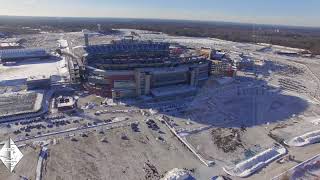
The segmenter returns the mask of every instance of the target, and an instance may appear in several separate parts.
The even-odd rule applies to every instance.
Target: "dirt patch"
[[[243,142],[242,142],[241,138],[245,131],[245,129],[238,129],[230,128],[226,129],[222,128],[216,128],[218,129],[213,129],[211,132],[212,138],[214,142],[214,144],[216,144],[218,148],[223,150],[223,152],[227,153],[231,153],[236,151],[239,148],[244,148]]]
[[[146,174],[145,175],[145,180],[158,180],[162,177],[159,174],[159,173],[156,167],[149,162],[146,162],[144,165],[143,169]]]
[[[296,67],[292,65],[286,65],[282,64],[281,70],[278,72],[277,73],[277,74],[287,76],[295,77],[297,75],[303,75],[305,72],[305,70],[299,67]]]

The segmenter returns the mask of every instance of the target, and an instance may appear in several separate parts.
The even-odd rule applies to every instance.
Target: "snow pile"
[[[61,39],[57,41],[59,42],[58,43],[61,48],[67,48],[69,45],[67,40]]]
[[[108,98],[106,98],[103,103],[108,106],[117,106],[117,103],[113,101],[115,100]]]
[[[158,111],[154,109],[149,109],[149,113],[152,115],[154,115],[158,113]]]
[[[59,69],[58,68],[60,75],[67,75],[67,74],[69,71],[67,66],[67,62],[65,58],[61,59],[63,60],[57,62],[57,66]]]
[[[124,121],[130,119],[127,117],[117,117],[113,119],[113,122],[119,122]]]
[[[182,169],[181,169],[176,168],[172,170],[167,173],[161,180],[195,180],[194,176],[193,178],[190,172]]]
[[[89,102],[87,103],[83,106],[82,105],[81,109],[92,109],[96,107],[98,105],[92,102]]]
[[[299,147],[308,145],[320,142],[320,130],[315,131],[311,132],[310,132],[300,136],[294,138],[284,143],[290,146],[294,146]]]
[[[320,125],[320,118],[319,118],[312,120],[311,123],[315,125]]]
[[[277,159],[283,155],[287,152],[285,148],[281,146],[277,146],[272,148],[271,148],[264,151],[249,159],[242,162],[241,162],[234,167],[224,167],[223,170],[228,174],[232,176],[245,177],[247,177],[251,175],[255,172],[261,169],[266,166],[271,162]]]

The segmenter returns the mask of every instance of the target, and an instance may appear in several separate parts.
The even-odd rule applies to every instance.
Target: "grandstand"
[[[0,59],[2,63],[10,62],[14,62],[28,59],[33,58],[45,58],[49,56],[49,54],[43,49],[33,48],[30,48],[26,49],[12,49],[0,50]]]
[[[147,41],[124,40],[119,41],[113,41],[113,43],[109,44],[95,45],[79,47],[75,48],[75,54],[84,59],[81,60],[86,61],[92,59],[100,60],[106,58],[112,59],[114,58],[118,59],[125,58],[137,58],[141,57],[144,58],[148,57],[152,58],[157,57],[163,57],[168,56],[169,52],[169,43],[158,43]],[[86,56],[82,55],[86,54]]]

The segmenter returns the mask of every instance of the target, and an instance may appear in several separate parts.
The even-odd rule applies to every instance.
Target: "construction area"
[[[172,36],[166,34],[130,29],[119,29],[117,34],[101,34],[93,32],[54,33],[19,35],[19,45],[25,48],[24,52],[34,48],[43,48],[34,60],[34,49],[31,57],[17,57],[12,60],[2,60],[0,67],[0,121],[0,139],[11,137],[25,155],[12,173],[0,167],[0,179],[59,179],[63,180],[74,179],[123,179],[168,180],[178,176],[187,179],[212,179],[216,177],[227,179],[297,179],[308,179],[319,178],[320,106],[320,57],[307,57],[300,55],[303,50],[265,44],[238,43],[210,38],[195,38]],[[15,51],[7,57],[18,56]]]

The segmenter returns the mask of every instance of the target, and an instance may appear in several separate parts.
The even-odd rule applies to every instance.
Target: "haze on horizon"
[[[0,11],[0,15],[23,16],[40,16],[63,17],[101,17],[124,18],[145,18],[168,19],[198,20],[209,21],[222,21],[246,23],[273,24],[301,26],[309,26],[320,27],[320,13],[319,9],[320,5],[320,0],[310,0],[306,1],[298,0],[271,0],[265,1],[259,0],[255,1],[249,0],[202,0],[198,1],[192,0],[106,0],[54,0],[0,0],[1,6]]]

